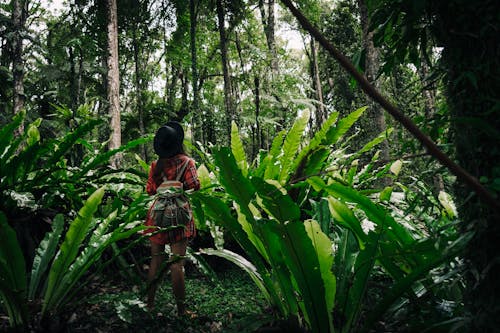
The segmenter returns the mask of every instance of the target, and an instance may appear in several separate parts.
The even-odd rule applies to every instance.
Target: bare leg
[[[184,302],[185,298],[185,282],[183,266],[184,266],[184,259],[171,265],[171,277],[173,293],[177,304],[178,315],[184,315],[186,311]],[[187,240],[184,240],[171,244],[171,249],[173,255],[185,256],[186,252],[187,244]]]
[[[147,295],[147,306],[150,311],[154,308],[155,296],[157,287],[157,283],[153,283],[153,281],[156,277],[165,255],[165,245],[157,244],[153,242],[149,242],[151,243],[151,261],[148,273],[148,286],[149,284]]]

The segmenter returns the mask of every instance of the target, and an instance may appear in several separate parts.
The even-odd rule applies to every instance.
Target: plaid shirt
[[[168,180],[175,180],[185,161],[189,159],[189,161],[181,181],[183,182],[184,190],[188,190],[191,189],[196,190],[200,189],[200,183],[198,179],[195,164],[193,160],[183,154],[179,154],[175,156],[164,160],[164,164],[163,173]],[[156,161],[153,161],[150,167],[146,190],[149,195],[154,195],[158,186],[162,183],[163,180],[161,176],[154,178],[154,171],[156,167]]]
[[[188,164],[185,169],[184,174],[180,179],[183,183],[184,190],[196,190],[200,189],[200,183],[198,178],[194,160],[183,154],[178,154],[176,156],[163,160],[163,175],[169,180],[175,180],[183,165],[188,159]],[[188,239],[192,238],[197,234],[193,218],[184,228],[156,234],[150,237],[150,240],[159,244],[171,244],[187,238]],[[161,172],[159,176],[155,177],[155,170],[157,162],[153,161],[150,167],[148,179],[146,186],[146,190],[149,195],[153,195],[156,194],[157,188],[163,181]],[[153,226],[154,224],[150,216],[151,207],[147,215],[145,224],[148,226]],[[155,230],[150,228],[144,232],[147,233],[151,233]]]

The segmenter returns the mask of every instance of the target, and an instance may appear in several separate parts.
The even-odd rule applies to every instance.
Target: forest
[[[188,0],[1,0],[0,5],[0,331],[11,332],[307,332],[495,332],[500,326],[500,255],[497,244],[500,238],[500,9],[495,0]],[[156,308],[146,307],[148,265],[152,256],[144,222],[153,198],[145,192],[151,163],[158,159],[152,144],[156,130],[169,121],[178,121],[185,130],[184,147],[195,162],[201,189],[188,194],[197,232],[182,259],[173,255],[160,269]],[[187,316],[177,316],[169,277],[171,264],[185,259]]]

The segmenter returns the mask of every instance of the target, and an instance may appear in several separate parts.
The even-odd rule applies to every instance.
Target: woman
[[[154,195],[165,177],[169,180],[173,180],[180,176],[179,180],[183,182],[184,190],[198,190],[200,186],[194,161],[185,154],[183,146],[184,132],[181,125],[176,122],[170,121],[158,129],[154,139],[154,149],[159,159],[151,164],[146,189],[148,195]],[[180,228],[166,232],[156,233],[150,237],[151,251],[151,261],[148,273],[148,308],[153,309],[157,285],[153,282],[165,256],[165,245],[170,244],[172,255],[185,256],[188,240],[194,237],[196,233],[194,222],[192,218],[184,228]],[[187,314],[184,302],[185,298],[184,263],[182,259],[172,264],[170,268],[173,293],[177,304],[178,315]],[[145,222],[147,226],[154,226],[150,208]],[[147,232],[156,232],[155,228],[150,228]],[[184,174],[179,175],[182,169]]]

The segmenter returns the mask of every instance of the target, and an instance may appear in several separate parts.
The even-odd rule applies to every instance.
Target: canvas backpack
[[[192,219],[192,212],[188,200],[183,191],[183,182],[179,180],[181,179],[189,162],[189,158],[182,166],[175,180],[168,180],[162,171],[163,181],[158,187],[157,190],[151,211],[151,216],[153,221],[156,226],[164,228],[174,226],[184,226]]]

